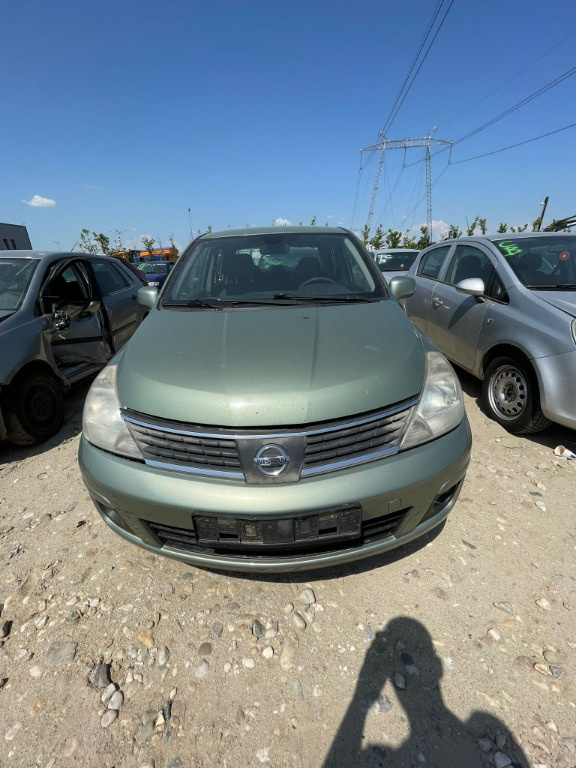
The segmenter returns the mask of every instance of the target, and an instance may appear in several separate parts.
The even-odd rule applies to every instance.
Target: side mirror
[[[416,285],[414,278],[402,275],[400,275],[392,278],[389,283],[390,290],[395,299],[398,300],[409,297],[414,294]]]
[[[158,289],[154,287],[149,286],[143,287],[138,290],[137,297],[138,303],[142,306],[148,309],[153,309],[156,304],[158,296]]]
[[[484,281],[480,278],[468,278],[457,283],[455,287],[459,292],[479,298],[483,297],[485,290]]]

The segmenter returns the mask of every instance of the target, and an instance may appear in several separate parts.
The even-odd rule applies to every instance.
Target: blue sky
[[[392,4],[383,0],[216,0],[206,1],[91,0],[21,0],[3,5],[0,90],[1,116],[0,222],[26,224],[35,249],[72,248],[83,227],[115,237],[118,230],[127,246],[140,247],[139,236],[150,236],[167,245],[170,235],[183,247],[195,232],[285,221],[362,227],[368,216],[378,156],[360,152],[377,142],[440,0],[420,0]],[[434,127],[436,139],[457,141],[576,67],[576,2],[560,0],[547,4],[535,0],[455,0],[385,137],[391,139],[425,137]],[[546,194],[550,199],[545,221],[575,214],[575,127],[513,149],[468,162],[463,161],[576,123],[576,74],[444,153],[432,148],[433,220],[462,226],[480,214],[494,231],[501,220],[516,225],[535,219]],[[426,222],[424,149],[387,151],[371,224],[406,230]],[[444,0],[433,33],[451,3]]]

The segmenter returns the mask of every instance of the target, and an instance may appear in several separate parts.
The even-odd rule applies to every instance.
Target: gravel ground
[[[483,766],[576,767],[576,586],[574,514],[576,463],[553,455],[558,443],[576,451],[575,433],[555,427],[533,437],[511,437],[478,409],[479,384],[461,375],[475,442],[472,461],[461,497],[444,527],[432,536],[392,554],[347,567],[301,575],[250,577],[199,570],[141,551],[115,536],[101,521],[82,484],[76,460],[85,388],[68,399],[68,423],[53,441],[32,449],[0,448],[0,766],[111,768],[245,768],[256,766],[303,768],[354,768],[358,766],[460,768]]]

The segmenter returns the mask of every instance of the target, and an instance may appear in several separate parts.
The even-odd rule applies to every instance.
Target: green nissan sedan
[[[341,564],[385,552],[417,538],[442,523],[457,500],[470,459],[471,437],[459,382],[450,364],[410,322],[398,301],[414,291],[414,280],[400,275],[387,284],[362,243],[347,229],[320,227],[272,227],[209,233],[194,239],[174,267],[160,294],[152,286],[139,289],[138,300],[149,312],[142,326],[95,379],[85,402],[79,462],[85,484],[105,523],[123,538],[150,551],[202,567],[254,572],[297,571]]]

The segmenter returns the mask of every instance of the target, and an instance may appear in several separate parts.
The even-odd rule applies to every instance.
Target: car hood
[[[117,384],[121,406],[154,416],[188,423],[240,427],[293,425],[336,419],[381,408],[416,395],[421,391],[425,374],[425,357],[422,346],[411,323],[395,300],[382,302],[330,306],[300,306],[189,311],[155,310],[146,319],[119,356]]]
[[[544,291],[532,290],[533,294],[537,295],[540,299],[565,312],[572,316],[576,317],[576,290],[564,291]]]

